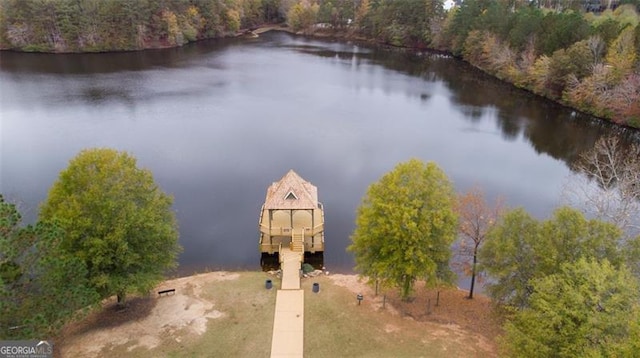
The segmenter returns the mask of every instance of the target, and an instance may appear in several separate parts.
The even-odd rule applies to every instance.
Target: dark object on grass
[[[161,296],[164,294],[168,295],[171,294],[175,294],[175,289],[168,289],[164,290],[158,291],[158,295]]]

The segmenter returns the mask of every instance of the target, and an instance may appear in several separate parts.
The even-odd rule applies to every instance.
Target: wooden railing
[[[292,228],[288,227],[273,227],[269,228],[269,227],[264,225],[260,225],[260,232],[267,235],[276,236],[290,236]]]
[[[268,228],[270,227],[264,225],[260,225],[260,232],[266,235],[275,236],[290,236],[295,228],[287,227],[274,227]],[[300,228],[305,236],[314,236],[320,233],[324,230],[324,224],[319,224],[312,228],[308,227]],[[298,230],[297,228],[294,230]]]

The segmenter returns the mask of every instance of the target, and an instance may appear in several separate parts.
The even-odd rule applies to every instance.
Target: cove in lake
[[[578,154],[592,146],[600,137],[618,129],[497,81],[455,59],[433,53],[410,53],[363,47],[356,44],[303,38],[281,33],[267,33],[258,38],[198,42],[181,48],[127,53],[54,55],[3,52],[0,64],[1,167],[0,190],[10,200],[17,201],[28,223],[36,220],[38,208],[58,174],[82,148],[109,147],[132,153],[143,167],[151,170],[160,186],[174,197],[181,238],[180,275],[207,269],[259,269],[258,219],[267,187],[292,169],[319,188],[319,198],[325,209],[326,245],[325,264],[330,271],[351,271],[354,258],[345,251],[354,226],[355,212],[368,186],[399,162],[414,158],[438,162],[460,192],[478,184],[491,199],[502,195],[511,207],[521,206],[538,217],[545,217],[559,204],[562,187]]]

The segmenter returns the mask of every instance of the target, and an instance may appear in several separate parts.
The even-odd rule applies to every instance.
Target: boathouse
[[[324,219],[323,206],[318,200],[317,187],[302,178],[291,169],[284,177],[277,182],[272,183],[267,190],[266,198],[261,210],[259,222],[260,237],[259,244],[261,253],[273,254],[280,253],[282,248],[289,248],[295,252],[302,252],[319,253],[324,251]]]

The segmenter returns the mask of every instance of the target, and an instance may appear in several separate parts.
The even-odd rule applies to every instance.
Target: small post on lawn
[[[440,305],[439,304],[440,291],[437,291],[436,305],[435,305],[436,307]]]

